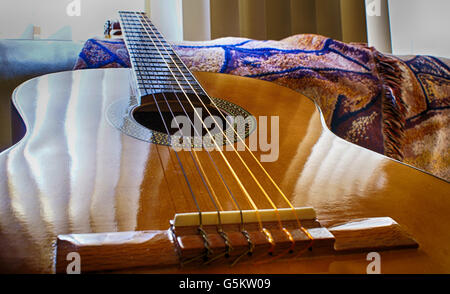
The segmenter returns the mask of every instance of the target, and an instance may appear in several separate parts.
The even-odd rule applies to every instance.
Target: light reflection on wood
[[[95,178],[96,170],[96,165],[94,163],[96,159],[96,138],[100,116],[100,111],[101,99],[93,99],[84,89],[82,85],[88,81],[89,76],[75,73],[72,75],[74,86],[68,104],[68,110],[65,128],[66,133],[71,135],[67,136],[68,152],[71,159],[70,179],[71,183],[70,197],[68,209],[70,227],[73,232],[92,232],[91,228],[89,212],[89,208],[94,187],[94,181],[89,180]]]
[[[70,196],[67,191],[70,191],[69,172],[69,165],[70,159],[67,152],[66,137],[64,130],[64,124],[67,108],[66,99],[61,99],[61,95],[66,95],[70,93],[72,88],[72,80],[70,75],[50,75],[38,81],[37,91],[36,120],[35,119],[36,127],[31,135],[27,139],[24,151],[24,154],[39,191],[39,199],[41,203],[41,211],[43,220],[50,225],[48,229],[55,235],[68,230],[67,210],[58,210],[54,207],[65,207],[68,201]]]
[[[196,210],[179,167],[173,151],[165,147],[156,147],[123,134],[109,125],[103,113],[108,104],[129,95],[129,70],[110,69],[61,73],[36,79],[22,85],[16,94],[28,125],[28,135],[18,144],[0,155],[0,246],[12,252],[0,251],[1,270],[32,272],[52,272],[53,242],[58,233],[157,229],[166,229],[175,212],[191,212]],[[280,159],[276,162],[263,164],[296,206],[312,205],[325,225],[359,217],[380,216],[391,216],[418,240],[423,254],[411,255],[411,266],[423,265],[428,269],[439,271],[435,264],[441,264],[444,269],[450,269],[448,254],[450,241],[448,212],[450,208],[447,183],[377,154],[348,143],[325,130],[318,111],[308,99],[288,89],[256,80],[223,75],[198,74],[203,86],[214,96],[240,105],[255,115],[280,115],[283,136],[290,135],[280,141]],[[310,261],[307,267],[300,261],[270,264],[260,267],[244,266],[231,270],[235,272],[323,272],[334,259]],[[215,210],[187,153],[181,153],[180,157],[204,210]],[[267,208],[267,202],[235,156],[227,153],[227,156],[253,197],[260,208]],[[249,208],[223,161],[216,152],[212,155],[245,210]],[[205,152],[198,152],[209,177],[217,176]],[[344,263],[336,264],[330,270],[358,269],[357,263],[348,258]],[[281,198],[267,180],[261,181],[277,204]],[[243,153],[252,170],[261,177],[262,173],[247,154]],[[389,261],[394,271],[402,270],[394,255]],[[225,190],[215,178],[214,186],[222,196]],[[227,272],[228,268],[218,267],[209,272]],[[274,97],[278,98],[277,107],[272,107]],[[83,118],[84,112],[90,119]],[[258,159],[260,152],[254,152]]]
[[[122,136],[121,141],[122,148],[121,155],[121,170],[116,191],[116,216],[118,228],[119,231],[124,231],[135,230],[137,227],[137,214],[139,210],[139,200],[141,196],[141,191],[140,186],[143,180],[146,159],[150,152],[152,146],[145,142],[137,140],[128,136]]]
[[[106,71],[98,78],[101,82],[95,90],[96,92],[90,94],[92,99],[99,99],[102,101],[98,131],[96,138],[97,142],[96,159],[92,164],[96,165],[95,185],[90,207],[90,214],[92,229],[96,232],[100,232],[117,231],[115,193],[120,174],[121,144],[121,133],[112,127],[107,120],[106,114],[106,109],[117,96],[111,94],[109,90],[111,81]]]

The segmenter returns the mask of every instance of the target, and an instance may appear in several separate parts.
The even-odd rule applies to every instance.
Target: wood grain
[[[183,261],[195,259],[189,266],[195,265],[199,268],[206,268],[205,261],[214,260],[214,264],[230,265],[238,257],[247,252],[249,244],[240,232],[226,230],[233,249],[226,258],[222,254],[227,249],[223,240],[217,233],[208,233],[207,237],[210,248],[216,253],[207,258],[196,258],[206,253],[203,237],[198,234],[183,234],[177,237],[170,231],[149,231],[62,235],[58,236],[57,246],[56,273],[65,273],[68,265],[71,261],[65,260],[69,253],[74,252],[80,253],[81,272],[128,269],[136,267],[144,267],[148,269],[156,269],[170,266],[175,267],[184,265]],[[359,252],[365,252],[417,248],[418,244],[400,228],[398,224],[390,218],[371,218],[351,222],[328,229],[321,227],[314,226],[308,229],[314,240],[312,244],[307,236],[297,228],[290,231],[295,241],[294,249],[288,252],[291,244],[284,234],[273,229],[270,230],[276,243],[275,250],[269,255],[270,244],[262,232],[255,230],[248,231],[254,247],[253,254],[249,256],[245,255],[240,258],[239,262],[266,262],[276,258],[282,258],[288,260],[302,258],[326,256]]]
[[[33,79],[21,85],[15,92],[13,101],[28,128],[26,136],[16,145],[0,154],[0,272],[55,273],[55,243],[58,235],[111,232],[148,231],[166,231],[175,213],[193,212],[197,211],[172,150],[135,139],[119,131],[109,123],[105,114],[111,103],[130,97],[129,69],[100,69],[58,73]],[[450,219],[448,215],[450,210],[449,183],[411,167],[347,142],[331,133],[324,125],[319,111],[311,100],[294,91],[268,82],[222,74],[197,73],[198,80],[211,96],[221,98],[239,105],[257,117],[276,115],[280,121],[278,160],[262,164],[295,207],[314,206],[319,221],[327,227],[361,218],[388,216],[396,220],[420,245],[419,250],[405,254],[402,250],[382,253],[383,273],[450,273]],[[254,266],[242,264],[232,269],[221,265],[184,269],[175,268],[139,270],[143,272],[273,273],[364,272],[367,265],[366,256],[357,254],[302,261],[276,262]],[[260,209],[271,209],[270,205],[233,152],[224,152]],[[215,211],[187,152],[179,155],[203,211]],[[278,207],[288,207],[284,200],[265,177],[248,152],[239,152]],[[219,154],[214,152],[210,155],[215,161],[229,187],[236,195],[242,209],[251,209]],[[199,150],[198,155],[218,195],[227,195],[224,187],[206,153]],[[220,199],[225,210],[235,210],[232,204],[225,196]],[[269,152],[253,152],[257,158]]]
[[[171,266],[179,264],[179,259],[170,235],[169,231],[144,231],[136,232],[133,231],[129,232],[122,232],[98,234],[88,234],[66,235],[58,236],[57,243],[58,252],[56,262],[56,273],[66,273],[66,269],[69,263],[66,258],[70,252],[76,252],[80,254],[81,260],[81,272],[100,271],[147,266],[156,268],[170,265]]]

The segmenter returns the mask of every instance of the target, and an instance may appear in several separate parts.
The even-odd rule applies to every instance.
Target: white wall
[[[83,40],[95,36],[99,36],[103,35],[103,25],[107,19],[118,18],[117,11],[122,10],[145,11],[145,0],[40,0],[0,0],[0,38],[33,38],[33,26],[40,27],[40,38],[44,39],[49,38]],[[80,16],[69,16],[66,11],[67,6],[75,1],[79,1],[80,5]],[[59,31],[58,37],[53,35]]]
[[[194,41],[209,40],[211,37],[211,15],[210,0],[190,0],[188,1],[183,1],[182,9],[183,11],[183,40]]]
[[[178,41],[187,40],[191,41],[208,40],[211,38],[210,7],[210,0],[147,0],[147,4],[150,12],[150,18],[167,40],[172,41]]]
[[[172,41],[179,41],[183,40],[183,28],[182,5],[182,0],[150,0],[149,4],[150,12],[150,19],[164,36],[167,40]]]
[[[450,19],[449,15],[450,9],[450,0],[389,0],[389,9],[391,29],[392,47],[394,54],[423,54],[440,56],[450,58]]]
[[[390,26],[389,11],[388,4],[388,0],[365,0],[366,14],[367,35],[367,39],[369,46],[374,47],[378,50],[384,53],[392,53],[392,44]]]

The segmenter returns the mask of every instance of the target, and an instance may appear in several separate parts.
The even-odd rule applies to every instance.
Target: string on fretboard
[[[121,25],[132,65],[136,78],[137,86],[141,96],[148,95],[165,91],[170,92],[174,90],[183,90],[188,93],[196,92],[204,95],[204,91],[193,76],[157,29],[143,13],[120,12]],[[145,17],[145,22],[141,21]]]
[[[172,110],[164,92],[171,89],[187,117],[188,114],[177,94],[172,82],[176,84],[190,106],[196,116],[201,122],[210,138],[214,138],[188,95],[191,90],[196,98],[214,121],[217,126],[219,122],[215,118],[202,100],[201,96],[206,94],[186,67],[148,18],[142,13],[131,13],[121,12],[121,17],[126,43],[130,51],[131,60],[137,76],[138,86],[142,93],[151,94],[167,133],[169,132],[154,91],[161,91],[165,103],[173,118],[179,127],[176,117]],[[257,205],[227,157],[223,153],[217,141],[213,139],[214,146],[242,193],[256,215],[260,231],[271,245],[269,252],[273,251],[275,243],[271,233],[264,226]],[[217,213],[218,225],[218,230],[223,233],[220,212],[223,208],[217,195],[214,190],[208,175],[204,170],[195,149],[189,149],[189,154],[207,193]],[[223,128],[219,128],[220,134],[225,136],[226,141],[232,146],[233,152],[242,163],[267,201],[268,201],[277,217],[281,230],[285,236],[292,243],[291,250],[295,244],[292,234],[284,228],[279,215],[277,206],[256,176],[235,147]],[[198,231],[204,241],[206,253],[193,258],[208,258],[212,253],[207,235],[202,226],[202,211],[197,200],[196,194],[192,189],[187,175],[176,150],[174,151],[197,209],[198,214]],[[270,176],[233,127],[231,126],[234,133],[238,136],[259,166],[293,211],[299,228],[303,231],[310,241],[310,247],[314,238],[302,227],[293,205]],[[242,234],[248,236],[244,228],[244,221],[242,210],[231,191],[229,191],[236,208],[240,211]],[[228,187],[208,149],[205,149],[224,185]],[[226,124],[230,125],[225,116],[219,109],[216,104],[211,103],[225,120]],[[197,132],[192,121],[190,121],[198,137],[202,136],[201,132]],[[253,249],[252,243],[249,239],[249,254]],[[229,253],[231,246],[227,245],[228,249],[221,255]],[[225,232],[222,236],[227,244],[227,238]],[[235,262],[248,253],[244,252]],[[182,133],[183,138],[187,135]]]

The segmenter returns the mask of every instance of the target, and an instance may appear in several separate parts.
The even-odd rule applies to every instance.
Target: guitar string
[[[229,139],[225,134],[225,132],[224,131],[222,127],[221,131],[223,135],[225,135],[225,137],[228,142],[233,148],[233,150],[237,155],[246,168],[249,173],[257,184],[260,189],[263,193],[273,208],[277,211],[277,208],[273,202],[270,198],[267,193],[246,164],[242,157],[239,154],[232,144],[232,143]],[[214,120],[217,125],[219,125],[210,112],[206,106],[198,95],[198,94],[187,79],[183,72],[179,67],[178,65],[173,59],[170,55],[166,48],[161,41],[159,37],[157,37],[159,42],[169,56],[172,61],[172,63],[176,66],[178,70],[183,76],[188,83],[194,93],[202,104],[203,106],[210,115]],[[151,30],[152,30],[154,35],[157,36],[153,30],[152,26],[150,25],[145,18],[143,18],[147,23],[147,24]],[[194,107],[191,102],[192,107],[195,108]],[[182,88],[183,92],[185,91]],[[181,84],[180,87],[181,89]]]
[[[159,150],[159,145],[156,145],[155,147],[158,157],[160,165],[161,165],[164,178],[165,182],[167,186],[172,204],[172,207],[175,207],[174,200],[175,199],[173,195],[174,195],[171,185],[169,185],[168,176],[167,178],[166,172],[160,151]],[[179,179],[178,176],[177,178]],[[170,157],[170,154],[169,155]]]
[[[287,230],[282,227],[281,223],[280,222],[280,226],[283,230],[288,236],[291,241],[293,241],[292,236]],[[163,58],[166,64],[174,77],[173,73],[170,69],[170,68],[164,58],[157,46],[154,44],[155,47]],[[179,69],[178,65],[174,62],[172,58],[171,58],[173,63],[177,66],[178,70]],[[178,81],[177,82],[179,85],[181,90],[185,93]],[[187,81],[186,77],[184,75],[180,70],[186,81]],[[271,233],[267,234],[269,238],[269,242],[270,240],[270,234]],[[167,54],[170,56],[170,55],[167,51],[167,49],[165,49]],[[147,31],[147,35],[148,33],[147,29],[143,28]],[[191,88],[195,91],[192,87],[192,85],[191,84]],[[152,41],[151,39],[152,43],[154,43],[153,39]],[[161,45],[162,45],[161,41],[159,40]],[[185,94],[188,99],[189,99],[187,95]],[[154,30],[151,27],[152,31]],[[196,112],[195,108],[194,111]],[[169,104],[168,107],[170,107]],[[140,20],[139,21],[142,23]],[[200,99],[199,96],[198,98]],[[208,110],[207,111],[210,113]],[[294,241],[293,244],[294,246]],[[227,139],[228,141],[228,138]]]
[[[245,231],[243,219],[243,213],[240,207],[217,166],[215,162],[211,156],[209,150],[205,149],[210,160],[214,166],[214,169],[221,179],[230,197],[235,208],[240,211],[241,227],[241,231]],[[221,254],[204,263],[209,263],[223,256],[227,255],[229,256],[232,250],[232,245],[222,227],[220,213],[218,213],[218,217],[219,223],[218,231],[222,236],[224,238],[227,249]],[[212,185],[209,181],[208,177],[204,177],[221,211],[224,210],[218,198]],[[199,166],[201,171],[206,175],[206,173],[200,160],[194,148],[193,150],[193,154]],[[188,116],[187,112],[180,100],[172,84],[170,83],[173,92],[185,114],[187,118]],[[198,137],[199,133],[190,119],[189,121]],[[168,108],[171,108],[164,93],[162,92]],[[173,112],[171,111],[173,118],[178,126],[179,128],[179,125]],[[152,65],[151,68],[157,68]],[[164,78],[157,78],[162,80]],[[253,250],[250,249],[249,252]],[[186,264],[187,262],[183,263]]]
[[[253,245],[252,241],[249,236],[248,232],[244,230],[243,223],[244,225],[242,212],[241,210],[241,231],[247,240],[249,245],[249,249],[237,258],[232,264],[232,265],[236,264],[241,257],[249,253],[252,253],[254,245]],[[261,218],[260,220],[259,214],[257,214],[258,220],[263,232],[264,232],[269,241],[272,245],[272,247],[274,247],[274,243],[271,235],[262,225]],[[143,27],[144,29],[157,50],[163,59],[172,75],[172,76],[176,77],[175,76],[168,65],[165,59],[156,45],[144,25]],[[230,165],[229,167],[234,174],[233,175],[238,181],[241,185],[242,185]],[[184,91],[176,78],[175,77],[175,81],[179,84],[181,90],[184,92]],[[211,135],[208,130],[207,127],[206,129],[210,135]],[[254,203],[250,203],[255,207]],[[138,16],[139,21],[143,25],[139,18]],[[247,192],[244,187],[244,192]],[[179,104],[183,107],[182,103]],[[249,200],[252,201],[251,197]],[[187,97],[186,93],[184,93],[186,96]],[[217,148],[217,144],[214,142],[216,145]],[[228,161],[227,164],[229,165]],[[178,97],[177,98],[179,101]],[[188,100],[189,102],[189,97]],[[194,110],[196,113],[195,109]]]
[[[173,73],[170,69],[170,66],[165,59],[163,55],[154,42],[152,38],[148,39],[151,40],[158,51],[162,59],[163,59],[172,75],[180,88],[184,93],[187,99],[189,100],[188,95],[186,94]],[[173,93],[174,93],[178,100],[179,100],[177,93],[172,86]],[[187,114],[185,109],[183,105],[180,101],[178,101],[185,112]],[[150,35],[144,26],[144,30],[146,30],[147,35],[150,36]],[[192,122],[191,123],[193,126]],[[206,125],[205,128],[206,130]],[[169,52],[168,54],[170,54]],[[196,130],[195,128],[194,130]],[[197,133],[198,135],[198,132]]]
[[[211,184],[197,155],[197,154],[194,148],[192,153],[191,151],[190,153],[193,161],[202,179],[202,181],[209,194],[210,198],[218,212],[218,217],[219,223],[218,232],[223,238],[225,242],[227,248],[222,254],[218,255],[209,261],[210,262],[221,257],[226,255],[230,253],[232,249],[232,245],[224,231],[222,227],[221,218],[219,210],[223,210],[222,206]],[[162,92],[165,102],[169,110],[179,129],[181,129],[175,115],[172,110],[166,96],[164,92]],[[170,133],[164,120],[163,123],[165,126],[167,133]],[[242,214],[242,210],[237,206],[241,212],[241,220],[243,220]],[[153,90],[144,86],[144,90]],[[159,105],[156,98],[154,99],[156,104]],[[142,35],[138,37],[142,42]],[[154,61],[151,66],[154,68]],[[205,178],[202,177],[202,172],[205,176]],[[153,85],[153,82],[151,78],[150,81]],[[197,131],[195,127],[194,126],[194,130]],[[209,249],[207,253],[211,252]],[[219,170],[216,171],[220,174]],[[190,121],[193,127],[192,121]],[[205,244],[207,241],[205,238]],[[187,115],[186,111],[184,110],[186,114]],[[151,57],[149,60],[151,61]]]
[[[229,255],[232,250],[232,245],[227,235],[223,230],[221,220],[221,216],[219,210],[223,210],[223,209],[213,189],[197,155],[194,148],[194,153],[190,152],[193,161],[202,179],[204,185],[207,190],[211,200],[216,208],[218,215],[219,226],[218,227],[218,232],[223,238],[227,249],[224,252],[209,260],[207,263],[211,262],[223,256]],[[178,126],[178,128],[182,130],[179,126],[179,124],[171,108],[166,96],[163,91],[163,96],[167,106],[171,113],[173,118]],[[200,228],[200,232],[201,232],[205,242],[205,246],[207,247],[207,251],[206,258],[212,253],[208,246],[208,241],[206,237],[206,233]],[[197,259],[203,255],[184,262],[184,264]],[[167,133],[169,133],[168,128],[164,120],[163,122],[166,129]],[[241,212],[241,220],[243,224],[242,210],[238,207]],[[142,36],[139,36],[139,38],[142,42]],[[202,177],[202,171],[205,176],[205,178]],[[147,88],[144,85],[144,89],[151,90]],[[251,245],[249,241],[249,246],[251,249]],[[158,103],[155,99],[155,103],[158,104]],[[196,160],[192,156],[193,155],[195,156]],[[219,170],[216,171],[220,174]],[[211,197],[214,196],[215,200]],[[208,189],[208,185],[211,190]],[[151,63],[153,68],[153,63]],[[152,84],[154,83],[150,80]],[[197,131],[195,127],[194,130]],[[193,125],[191,120],[191,124]],[[219,207],[218,209],[217,204]]]
[[[226,187],[231,197],[233,202],[240,212],[241,224],[241,231],[244,236],[249,244],[249,248],[239,256],[234,261],[231,265],[235,265],[244,255],[251,254],[253,251],[254,246],[252,241],[249,236],[248,232],[245,230],[242,210],[240,207],[231,191],[226,184],[218,168],[214,161],[211,157],[207,148],[208,154],[215,167],[216,172],[218,173]],[[223,256],[229,256],[232,249],[232,245],[224,231],[220,227],[219,234],[224,238],[226,246],[228,247],[228,250],[224,251],[224,253],[213,258],[208,262],[211,262]],[[186,111],[183,105],[180,101],[176,92],[173,91],[185,113],[187,117],[188,116]],[[167,101],[167,100],[164,95],[165,100],[168,107],[170,110],[170,106]],[[198,259],[198,257],[194,257],[194,258],[186,262]],[[197,131],[195,127],[191,120],[192,127],[193,126],[195,131]],[[155,47],[157,45],[152,41]],[[220,213],[219,216],[218,214],[220,224]],[[172,116],[176,119],[174,116],[172,112]],[[146,33],[150,36],[148,32]],[[197,159],[199,163],[201,162]],[[171,86],[173,90],[173,86]],[[206,241],[205,244],[206,246]]]
[[[218,233],[223,237],[226,246],[226,250],[222,253],[211,259],[205,263],[209,263],[223,256],[229,256],[232,250],[232,245],[223,229],[221,221],[221,216],[218,210],[218,221],[219,219]],[[222,182],[226,187],[234,205],[236,209],[240,210],[241,224],[241,230],[245,230],[243,223],[243,215],[242,211],[228,187],[220,172],[210,154],[208,149],[206,149],[208,155],[215,168],[216,171],[222,180]],[[205,178],[205,179],[218,206],[221,211],[224,210],[218,198],[214,189],[207,176]],[[169,104],[166,96],[164,92],[162,92],[165,101],[167,106],[171,113],[173,118],[178,126],[179,129],[181,129],[175,115],[172,111]],[[195,158],[202,173],[206,175],[202,164],[200,159],[198,157],[197,152],[193,149],[193,154]],[[171,83],[169,83],[178,101],[179,100],[178,96]],[[199,135],[197,130],[191,120],[189,121],[197,135]],[[181,107],[182,107],[186,117],[189,117],[182,103],[180,102]],[[150,67],[156,69],[152,62]],[[163,80],[163,77],[159,77],[157,78]],[[186,264],[186,262],[183,263]]]
[[[207,189],[208,185],[211,190],[210,196],[212,194],[217,203],[217,206],[216,206],[215,202],[216,209],[218,205],[219,209],[219,210],[223,210],[222,206],[217,198],[216,194],[212,187],[209,180],[204,171],[203,167],[201,163],[198,159],[198,157],[194,148],[193,151],[193,156],[197,159],[196,161],[193,157],[192,159],[198,170],[203,171],[199,173],[205,175],[204,183]],[[170,105],[166,96],[164,92],[162,92],[163,97],[168,108],[179,129],[181,129],[175,115],[170,107]],[[153,62],[151,66],[149,67],[156,69]],[[144,87],[145,90],[153,90],[150,88]],[[162,77],[157,79],[165,80]],[[153,84],[153,81],[150,79],[149,81]],[[192,126],[194,126],[191,120],[190,122]],[[142,42],[142,38],[141,35],[139,38],[140,38]],[[166,131],[168,131],[168,127],[167,126]],[[196,129],[193,130],[197,131]],[[154,71],[157,72],[157,70]]]
[[[284,253],[279,256],[283,255],[288,252],[292,252],[295,246],[295,242],[293,237],[291,233],[283,226],[276,206],[266,192],[262,187],[259,182],[245,163],[242,158],[233,147],[235,152],[246,167],[248,171],[259,187],[264,194],[267,200],[268,200],[275,211],[280,229],[285,233],[288,239],[291,243],[291,247],[287,249]],[[259,215],[257,215],[260,226],[261,231],[265,234],[267,239],[271,245],[271,248],[269,249],[269,253],[273,253],[276,244],[275,243],[270,231],[263,227]],[[195,90],[186,78],[184,74],[180,69],[171,56],[158,37],[159,42],[165,50],[167,54],[191,87],[191,88],[208,112],[211,116],[211,114],[199,97]],[[188,99],[189,102],[193,108],[195,113],[198,114],[185,92],[177,80],[176,80],[180,87],[180,88]],[[222,134],[224,134],[228,142],[232,144],[228,138],[222,130]],[[220,153],[220,150],[216,142],[214,142],[219,151]],[[149,26],[155,35],[153,28]],[[227,161],[226,156],[223,160]],[[299,221],[297,216],[297,220],[299,224]],[[161,51],[156,47],[159,52]],[[144,27],[146,31],[148,30]],[[168,65],[166,61],[164,62]],[[232,173],[234,171],[231,169]],[[145,20],[147,23],[148,24],[147,20]],[[169,66],[169,70],[171,71]]]
[[[215,168],[215,170],[218,174],[222,180],[223,183],[231,197],[233,202],[233,204],[238,210],[242,211],[243,210],[239,208],[239,206],[226,182],[223,177],[215,162],[214,161],[211,156],[208,149],[206,149],[208,155]],[[186,116],[188,117],[187,111],[186,110],[183,105],[180,101],[178,96],[177,93],[173,87],[172,83],[171,86],[172,91],[179,102]],[[190,123],[197,135],[198,137],[198,132],[193,123],[190,119],[189,121]],[[167,105],[167,97],[166,97],[164,92],[160,93],[163,95],[165,99]],[[203,168],[200,160],[198,160],[199,165],[202,170]],[[153,65],[149,67],[152,67],[154,70],[157,67]],[[175,116],[172,111],[172,117],[176,120]],[[158,77],[158,79],[165,80],[161,77]],[[194,151],[194,156],[196,155],[195,148]],[[179,128],[179,125],[177,121],[176,121],[177,124]],[[166,106],[170,107],[170,104]],[[157,70],[154,71],[157,72]]]
[[[268,173],[257,159],[253,153],[245,143],[242,137],[238,134],[234,128],[231,128],[235,133],[255,160],[268,178],[269,178],[271,182],[279,192],[290,207],[293,211],[296,218],[297,223],[299,227],[308,237],[312,242],[313,239],[309,232],[302,226],[294,207],[286,196]],[[261,185],[242,158],[229,140],[227,136],[225,136],[227,140],[233,147],[235,152],[259,187],[276,212],[280,227],[287,234],[290,239],[293,237],[288,233],[286,229],[282,227],[280,217],[278,213],[278,209],[265,191]],[[198,99],[200,101],[211,116],[215,120],[200,98],[195,90],[187,79],[183,72],[178,66],[162,43],[159,37],[157,37],[159,42],[169,56],[184,78],[194,92]],[[211,100],[213,104],[225,120],[226,123],[230,124],[225,118],[222,112],[217,106],[214,101]],[[154,24],[149,24],[145,16],[143,14],[143,18],[149,27],[153,32],[155,36],[157,36],[154,32],[152,26]],[[179,61],[185,66],[182,60],[172,48],[172,52],[177,56]],[[202,89],[206,93],[199,83],[198,84]],[[157,32],[161,35],[163,34]],[[221,132],[225,135],[223,131]],[[169,47],[171,47],[169,43]]]
[[[199,225],[198,230],[203,239],[205,248],[206,250],[205,254],[202,254],[196,257],[189,259],[185,261],[182,261],[182,265],[193,261],[198,259],[202,257],[208,257],[213,254],[213,252],[210,248],[210,244],[205,231],[203,230],[202,223],[202,218],[201,211],[195,196],[196,195],[192,194],[194,198],[193,198],[199,212]],[[152,96],[153,97],[162,121],[167,133],[169,133],[169,131],[163,115],[158,103],[156,97],[152,91],[151,97]],[[196,164],[197,171],[198,171],[203,182],[205,184],[203,177],[201,173],[198,169],[198,167]],[[208,191],[208,187],[206,187],[208,194],[211,195],[209,189]],[[212,200],[217,210],[217,207],[213,199]],[[150,90],[145,87],[144,86],[144,90]],[[192,152],[190,152],[192,159]],[[139,68],[137,71],[141,71]],[[176,153],[177,155],[177,159],[178,157],[178,153]],[[194,163],[195,165],[195,161],[194,159]]]
[[[174,151],[174,155],[175,154],[184,177],[191,195],[194,201],[194,203],[198,211],[199,215],[199,222],[201,226],[202,224],[202,213],[196,197],[191,185],[184,168],[179,156],[175,149]],[[131,48],[128,43],[127,37],[128,38],[127,34],[125,33],[126,25],[125,21],[121,21],[124,26],[124,41],[125,41],[128,48]],[[137,73],[137,71],[142,71],[137,67],[135,66],[133,62],[132,61],[132,65],[134,69],[134,72]],[[164,124],[164,122],[165,122],[161,112],[160,111],[158,106],[157,105],[159,113]],[[153,94],[152,96],[156,104],[156,99]],[[168,148],[170,154],[170,149],[168,146]]]
[[[215,162],[211,156],[208,149],[206,149],[209,158],[214,166],[215,170],[222,180],[222,182],[226,188],[231,198],[234,205],[240,212],[241,223],[243,226],[243,215],[242,210],[240,207],[222,175]],[[209,181],[208,177],[204,177],[208,185],[211,189],[213,195],[216,200],[220,210],[223,210],[222,206],[219,200],[214,191],[212,186]],[[167,106],[171,113],[173,118],[178,126],[179,128],[179,124],[174,114],[171,109],[167,99],[163,91],[163,96],[165,100]],[[193,148],[194,153],[193,154],[196,158],[198,164],[201,171],[205,174],[203,166],[200,161],[196,152]],[[188,118],[187,112],[183,105],[180,101],[177,94],[172,85],[171,87],[185,114]],[[191,120],[189,121],[195,132],[199,135],[197,130]],[[220,212],[218,216],[220,228],[220,231],[222,231],[221,221]],[[156,68],[152,65],[151,67]],[[156,44],[155,45],[156,48]]]
[[[262,186],[251,171],[238,153],[233,144],[225,134],[222,128],[222,134],[225,135],[226,140],[229,142],[240,159],[262,192],[274,210],[281,230],[287,235],[289,241],[291,241],[291,246],[288,251],[294,250],[295,242],[292,235],[282,224],[278,209]],[[263,227],[256,205],[253,205],[254,209],[256,210],[261,231],[265,234],[267,239],[271,245],[271,248],[269,249],[269,253],[273,252],[275,248],[275,242],[269,230]],[[203,103],[195,90],[186,78],[186,77],[179,67],[173,59],[158,37],[158,40],[172,61],[172,62],[183,76],[190,86],[192,90],[201,102],[212,118],[212,115]],[[177,82],[194,110],[198,117],[199,116],[195,108],[182,87],[178,81]],[[229,166],[229,163],[225,156],[221,152],[220,148],[214,140],[216,147]],[[148,23],[144,16],[144,19],[147,23],[155,36],[156,35],[152,27]],[[217,121],[213,118],[217,126]],[[232,172],[235,171],[230,167]],[[254,203],[252,199],[248,198],[250,200]],[[168,66],[167,62],[165,61],[167,66]],[[212,138],[211,135],[208,130],[208,132]],[[144,25],[145,30],[147,30]],[[160,50],[156,47],[158,51]],[[168,69],[172,72],[170,68]],[[240,182],[238,178],[236,179]],[[175,75],[173,75],[175,79]],[[162,54],[159,55],[163,56]]]
[[[227,159],[223,154],[223,153],[215,140],[213,140],[214,144],[233,176],[235,178],[244,194],[247,198],[250,204],[256,212],[258,220],[261,230],[265,229],[262,224],[261,218],[259,214],[259,211],[255,203],[246,189],[239,178],[236,173]],[[194,112],[197,116],[202,122],[202,119],[193,105],[188,96],[168,64],[166,60],[156,44],[154,42],[146,27],[145,27],[140,18],[138,13],[134,13],[138,16],[138,18],[147,34],[167,66],[172,75],[177,83],[180,89],[186,97],[186,99],[192,107]],[[212,139],[213,137],[207,127],[202,123]],[[170,56],[170,55],[166,49],[166,54]],[[152,28],[150,28],[155,36],[155,34]],[[143,18],[147,23],[148,25],[147,19]],[[176,64],[171,57],[173,63]],[[195,90],[193,89],[193,90],[195,94]]]
[[[248,167],[241,157],[234,148],[234,145],[233,148],[241,161],[243,162],[248,171],[268,200],[276,212],[276,213],[280,227],[285,233],[288,237],[288,238],[292,243],[291,249],[293,249],[295,243],[292,236],[288,230],[284,228],[281,222],[277,208],[272,201],[268,195],[262,187],[259,182]],[[212,114],[210,112],[203,103],[195,90],[187,79],[183,72],[180,69],[178,65],[174,60],[161,41],[158,36],[158,40],[174,64],[178,69],[190,86],[193,91],[210,115]],[[295,217],[296,215],[297,222],[302,231],[308,236],[311,241],[311,246],[313,241],[312,237],[306,229],[302,227],[299,220],[295,210],[283,193],[282,195],[294,211]],[[165,59],[156,45],[154,44],[156,48],[165,62],[176,81],[187,98],[189,102],[194,109],[194,112],[198,115],[198,114],[188,97],[168,65]],[[274,245],[272,237],[269,231],[262,227],[260,218],[258,218],[260,223],[261,229],[265,234],[271,244]],[[145,18],[144,19],[147,23],[154,34],[156,36],[151,25],[150,26]],[[228,142],[232,144],[227,136],[225,136]],[[226,157],[221,154],[226,162]],[[222,116],[224,117],[222,112],[218,109]],[[243,141],[241,137],[235,132],[242,141]],[[149,36],[147,29],[143,26]],[[266,175],[270,177],[265,170]],[[216,104],[214,103],[215,107],[218,108]],[[213,143],[218,147],[216,142]],[[222,130],[222,134],[224,134],[223,129]],[[275,182],[271,179],[273,184]],[[232,167],[230,170],[233,172]],[[142,23],[140,19],[138,20]],[[152,40],[153,44],[155,42]],[[259,161],[256,162],[260,164]],[[228,166],[230,164],[227,162]],[[261,164],[260,167],[263,168]],[[210,135],[209,131],[207,130]],[[217,121],[216,122],[217,125]],[[281,191],[281,190],[277,187]]]
[[[284,232],[291,244],[290,248],[289,248],[280,254],[277,255],[277,259],[278,258],[289,252],[293,252],[295,247],[295,243],[294,239],[292,235],[282,224],[277,208],[268,195],[259,183],[259,182],[256,178],[246,166],[249,172],[251,173],[252,177],[264,193],[266,197],[269,201],[274,209],[275,210],[279,225],[281,230]],[[270,255],[274,250],[276,245],[270,231],[263,227],[260,218],[258,219],[261,231],[264,233],[271,246],[269,250]],[[192,105],[195,113],[199,116],[184,90],[176,79],[174,74],[170,69],[170,67],[164,58],[157,46],[155,45],[158,51],[163,58],[169,70],[172,74],[191,105]],[[187,80],[183,73],[173,59],[170,54],[167,50],[162,43],[160,39],[159,41],[160,43],[165,50],[167,54],[171,59],[173,64],[175,64],[184,77],[187,82]],[[188,82],[194,92],[200,100],[200,99],[190,83]],[[150,28],[155,36],[156,35],[151,25]],[[239,157],[244,164],[246,163],[242,159],[238,154]],[[154,43],[151,38],[150,34],[148,34],[153,43]],[[228,139],[227,137],[228,143],[232,144]],[[224,134],[223,129],[221,134]],[[219,148],[216,143],[215,143],[217,148]],[[212,114],[207,110],[210,115]],[[148,32],[144,26],[144,29]],[[206,107],[202,102],[203,106]],[[211,135],[209,131],[207,132]],[[238,152],[235,150],[236,154]],[[240,258],[239,257],[235,262]]]

